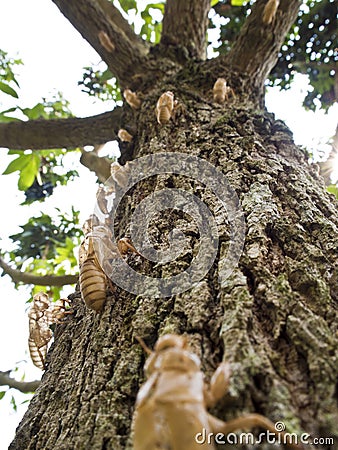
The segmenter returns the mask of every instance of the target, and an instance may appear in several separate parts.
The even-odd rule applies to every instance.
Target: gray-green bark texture
[[[102,315],[85,308],[79,292],[71,296],[74,314],[56,328],[55,341],[48,355],[47,366],[40,385],[17,431],[10,450],[119,450],[132,448],[131,423],[137,391],[144,380],[143,366],[146,357],[135,337],[141,337],[151,348],[163,333],[185,334],[194,351],[201,357],[203,370],[207,379],[223,359],[230,363],[232,374],[228,393],[211,412],[225,421],[250,412],[263,414],[275,422],[284,421],[287,432],[308,433],[314,437],[335,437],[335,444],[317,445],[318,449],[332,449],[338,446],[337,373],[337,302],[338,298],[337,203],[332,195],[327,193],[315,167],[308,164],[305,152],[294,144],[291,132],[284,124],[262,108],[262,84],[258,90],[251,77],[228,66],[226,59],[170,63],[159,55],[151,58],[151,75],[155,65],[170,67],[168,75],[152,81],[145,74],[139,85],[143,101],[140,110],[134,111],[126,104],[121,126],[134,131],[134,142],[121,145],[121,163],[146,155],[164,152],[181,152],[197,156],[209,162],[223,172],[240,200],[246,223],[245,245],[238,265],[230,277],[226,277],[226,255],[229,242],[229,224],[217,216],[219,204],[205,185],[189,178],[166,174],[144,181],[123,199],[115,226],[117,237],[128,235],[128,218],[138,203],[150,193],[167,187],[181,188],[198,196],[213,212],[218,228],[220,242],[216,260],[207,275],[188,291],[166,298],[133,295],[117,287],[109,294]],[[184,231],[189,245],[175,261],[164,265],[156,264],[137,255],[128,255],[128,262],[141,272],[153,277],[163,277],[178,273],[188,267],[201,239],[193,220],[172,211],[150,222],[148,231],[160,249],[168,245],[165,237],[174,226]],[[172,90],[179,104],[174,118],[164,127],[157,123],[154,110],[158,98],[166,90]],[[225,77],[236,94],[235,99],[222,105],[213,104],[212,87],[219,75]],[[219,448],[265,449],[279,448],[271,443],[253,446],[224,446]]]

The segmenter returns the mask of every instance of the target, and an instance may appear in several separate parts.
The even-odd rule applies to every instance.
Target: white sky
[[[20,97],[20,106],[32,107],[44,97],[50,98],[52,93],[61,91],[70,102],[72,112],[78,116],[86,116],[96,114],[111,109],[111,104],[92,100],[78,88],[77,83],[82,77],[82,67],[98,63],[101,59],[82,38],[62,15],[52,1],[40,0],[10,0],[2,1],[0,21],[0,48],[8,52],[10,56],[22,58],[25,65],[19,69]],[[80,168],[81,177],[72,185],[56,189],[55,194],[44,203],[33,206],[19,207],[25,196],[17,190],[17,174],[0,177],[0,207],[3,215],[0,224],[1,249],[9,246],[8,236],[20,231],[19,225],[24,223],[33,215],[38,215],[40,211],[53,213],[53,205],[69,208],[71,204],[81,208],[81,218],[83,222],[93,210],[96,189],[94,175],[84,168]],[[16,376],[18,380],[25,371],[27,380],[41,377],[41,371],[33,366],[28,357],[26,344],[28,331],[27,308],[25,302],[30,295],[28,287],[22,287],[16,291],[8,276],[0,278],[1,297],[0,302],[0,370],[6,371],[19,365],[20,369]],[[334,134],[338,109],[336,104],[329,114],[305,112],[300,106],[301,98],[305,93],[304,78],[298,76],[295,88],[281,94],[273,90],[267,97],[267,106],[269,110],[275,112],[277,117],[285,120],[292,130],[297,143],[309,147],[316,146],[318,142],[326,142],[328,138]],[[27,406],[19,404],[27,400],[27,396],[11,390],[0,403],[0,422],[2,426],[0,437],[0,450],[6,450],[15,433],[15,429]],[[7,152],[1,149],[0,174],[6,167],[10,159],[3,156]],[[6,107],[15,106],[17,101],[0,95],[0,102],[6,102]],[[10,405],[12,393],[18,405],[18,413],[14,413]],[[74,164],[77,157],[73,154]],[[7,389],[0,386],[0,391]]]

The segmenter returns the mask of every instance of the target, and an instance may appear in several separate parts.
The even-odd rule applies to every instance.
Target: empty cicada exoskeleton
[[[107,33],[102,30],[100,32],[99,30],[98,36],[100,43],[105,49],[107,51],[111,53],[115,50],[115,46],[112,42]]]
[[[47,316],[50,324],[57,324],[62,323],[66,316],[73,313],[72,309],[68,309],[70,305],[70,301],[68,299],[64,299],[62,298],[51,304],[51,306]]]
[[[230,95],[232,95],[232,97],[235,97],[235,93],[234,93],[233,89],[228,86],[226,80],[223,78],[218,78],[215,83],[213,89],[213,97],[215,102],[221,104],[228,100]]]
[[[133,92],[129,89],[125,89],[123,93],[123,95],[126,101],[132,108],[137,110],[138,109],[141,107],[141,101],[136,93]]]
[[[211,450],[216,448],[213,441],[213,437],[220,433],[224,436],[233,431],[244,428],[261,427],[277,434],[274,424],[268,418],[258,414],[248,414],[226,422],[220,420],[208,413],[207,408],[213,405],[224,396],[228,388],[231,373],[229,364],[224,362],[220,364],[211,379],[210,383],[206,383],[202,372],[200,358],[188,349],[186,338],[178,335],[168,334],[159,338],[152,353],[139,338],[139,340],[149,356],[145,364],[145,371],[148,379],[141,387],[137,396],[133,423],[134,431],[134,450],[155,450],[159,448],[159,442],[161,448],[189,450],[196,450],[203,448]],[[293,444],[291,439],[284,433],[280,433],[283,438],[283,443],[294,449],[302,449],[299,445]],[[202,432],[208,438],[206,446],[203,442]]]
[[[99,219],[95,214],[91,214],[88,219],[86,219],[82,227],[82,230],[85,236],[92,231],[93,231],[93,229],[99,225],[100,225],[100,223]]]
[[[167,91],[160,96],[157,102],[155,111],[158,123],[162,125],[168,122],[170,119],[172,115],[174,107],[174,95],[171,91]]]
[[[120,129],[118,132],[118,138],[123,142],[131,142],[133,138],[133,137],[128,131],[124,129]]]
[[[262,20],[264,24],[268,25],[272,23],[275,17],[279,4],[279,0],[268,0],[264,8],[262,16]]]
[[[110,270],[112,260],[120,258],[124,256],[130,251],[139,254],[129,238],[122,238],[115,244],[109,222],[105,223],[97,222],[94,218],[98,219],[93,215],[90,219],[85,222],[84,228],[87,232],[79,249],[79,264],[80,272],[79,281],[82,297],[87,307],[97,312],[101,311],[106,301],[106,291],[108,286],[114,291],[113,284],[105,272]]]
[[[94,226],[85,237],[79,249],[79,263],[80,271],[79,280],[81,295],[87,307],[97,312],[101,311],[106,301],[106,290],[110,282],[102,268],[101,264],[104,260],[113,259],[118,257],[118,248],[112,241],[111,233],[108,227],[102,224]]]
[[[53,333],[49,326],[55,323],[60,323],[63,318],[68,314],[73,313],[70,311],[66,311],[66,304],[70,302],[65,299],[61,299],[54,303],[51,303],[47,294],[41,292],[35,295],[34,294],[32,305],[28,312],[29,322],[29,333],[28,344],[31,358],[34,365],[40,369],[44,369],[48,345],[53,335]]]
[[[118,249],[122,256],[128,254],[129,251],[138,255],[139,255],[139,253],[136,249],[132,243],[130,239],[125,237],[125,238],[120,239],[117,244]]]
[[[81,294],[88,308],[92,309],[97,312],[101,311],[106,300],[106,296],[107,278],[100,265],[95,253],[93,237],[89,233],[81,245],[79,251],[79,260],[80,270],[79,281]]]
[[[109,214],[108,205],[107,194],[104,188],[105,187],[99,187],[96,194],[97,204],[99,209],[101,213],[105,215]]]
[[[39,293],[34,295],[32,305],[28,312],[29,324],[29,335],[28,342],[29,350],[32,361],[35,366],[41,369],[44,369],[48,345],[53,335],[52,331],[49,327],[46,312],[50,306],[50,301],[48,297],[45,293]]]
[[[117,185],[122,188],[126,187],[128,183],[130,175],[130,164],[128,161],[125,165],[121,166],[118,162],[113,162],[111,165],[111,174],[112,178]]]

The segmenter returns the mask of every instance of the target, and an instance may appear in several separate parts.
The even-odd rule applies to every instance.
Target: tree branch
[[[36,390],[39,386],[41,382],[40,380],[30,381],[31,382],[18,381],[10,377],[9,376],[10,371],[6,372],[4,372],[0,371],[0,386],[2,386],[6,385],[10,387],[18,390],[23,393],[26,393],[35,392]]]
[[[206,34],[208,23],[208,14],[211,4],[210,0],[184,0],[167,0],[165,8],[165,12],[163,20],[163,27],[161,39],[161,44],[166,45],[170,45],[186,49],[190,58],[206,59]]]
[[[262,20],[263,11],[267,1],[264,0],[256,2],[250,15],[244,24],[237,39],[234,44],[226,59],[228,65],[241,73],[245,73],[252,79],[254,79],[256,87],[261,88],[265,80],[278,59],[278,53],[287,33],[297,16],[300,4],[300,0],[281,0],[274,19],[271,24],[264,24]]]
[[[22,272],[19,270],[15,269],[10,266],[0,257],[0,266],[6,274],[10,276],[15,283],[21,282],[25,284],[32,284],[42,286],[62,286],[77,283],[78,279],[78,275],[61,275],[57,276],[53,275],[47,275],[43,276],[37,275],[30,273]]]
[[[89,145],[103,144],[116,138],[120,125],[122,108],[118,107],[111,111],[99,115],[83,118],[75,118],[44,120],[32,120],[25,122],[20,122],[0,123],[0,147],[6,147],[12,149],[30,149],[35,150],[42,149],[65,148],[74,148]]]
[[[63,14],[98,53],[107,64],[112,73],[119,79],[121,85],[127,86],[132,84],[134,75],[138,73],[142,73],[145,68],[145,58],[148,52],[148,46],[134,33],[132,29],[115,6],[107,0],[79,0],[75,1],[63,0],[52,0]]]
[[[111,162],[107,158],[98,156],[95,151],[86,151],[81,149],[82,154],[80,159],[80,163],[86,167],[91,171],[94,172],[100,182],[104,183],[111,175]]]

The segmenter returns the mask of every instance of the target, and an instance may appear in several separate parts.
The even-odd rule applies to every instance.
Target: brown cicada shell
[[[213,94],[214,102],[219,103],[217,104],[222,104],[229,99],[229,96],[235,97],[235,95],[233,89],[228,86],[226,80],[223,78],[218,78],[215,83],[213,87]]]
[[[139,253],[134,246],[129,238],[123,238],[119,240],[117,244],[118,249],[122,256],[127,255],[129,251],[138,255],[139,255]]]
[[[156,109],[157,110],[155,110],[158,123],[162,125],[168,122],[170,119],[172,115],[174,108],[174,95],[171,91],[167,91],[161,95],[157,102]]]
[[[49,322],[52,324],[53,323],[57,324],[62,323],[63,319],[69,314],[71,314],[74,312],[71,310],[67,310],[67,309],[70,305],[70,303],[68,299],[59,299],[51,305],[51,309],[48,313],[47,317],[49,318]]]
[[[49,297],[43,292],[34,295],[32,305],[28,312],[29,322],[29,335],[28,342],[29,350],[32,361],[35,366],[41,369],[44,369],[48,345],[53,336],[53,332],[48,326],[54,323],[60,323],[67,313],[68,315],[72,311],[66,311],[66,304],[69,303],[67,299],[61,299],[51,305]]]
[[[121,166],[118,162],[113,162],[111,165],[111,174],[112,178],[117,185],[122,188],[124,188],[128,183],[130,175],[130,163],[128,162],[124,165]]]
[[[105,50],[111,53],[115,50],[115,46],[112,42],[107,33],[102,30],[98,33],[98,36],[100,43]]]
[[[126,130],[124,129],[120,129],[118,132],[118,138],[123,142],[131,142],[133,140],[133,136]]]
[[[99,187],[96,194],[97,204],[101,213],[105,214],[105,215],[109,214],[108,207],[108,203],[106,195],[107,195],[103,187]]]
[[[83,229],[85,233],[85,237],[79,248],[79,264],[80,270],[79,281],[82,297],[87,307],[97,312],[101,311],[106,301],[106,290],[109,285],[112,290],[113,285],[106,275],[102,267],[108,262],[108,269],[110,265],[109,261],[119,258],[125,255],[130,251],[138,254],[131,242],[129,238],[122,238],[115,245],[109,226],[99,222],[97,217],[93,215],[84,224]]]
[[[53,335],[52,331],[49,327],[47,312],[50,306],[50,301],[47,295],[43,293],[39,293],[35,295],[34,294],[32,306],[28,312],[29,322],[29,335],[28,342],[29,350],[32,361],[35,366],[41,369],[44,369],[48,345]]]
[[[126,101],[133,109],[138,110],[141,106],[141,101],[137,95],[137,94],[133,92],[129,89],[125,89],[123,93],[123,95]]]
[[[208,384],[205,382],[199,358],[188,349],[186,339],[178,335],[169,334],[160,337],[155,346],[154,353],[145,348],[150,355],[146,361],[144,369],[148,379],[141,387],[137,396],[133,423],[134,431],[134,450],[156,450],[160,448],[183,450],[216,449],[213,438],[216,434],[224,436],[235,430],[244,428],[261,427],[277,434],[274,424],[267,418],[258,414],[250,414],[225,422],[221,421],[207,412],[207,408],[215,404],[228,390],[230,375],[230,366],[226,363],[221,363]],[[290,448],[297,449],[302,448],[290,441],[290,437],[280,433]]]
[[[87,245],[87,249],[84,248],[84,244],[80,245],[79,256],[80,273],[79,277],[80,291],[87,307],[97,312],[101,311],[106,300],[106,293],[107,279],[99,263],[95,254],[94,245],[92,236],[87,236],[85,240]]]
[[[268,0],[264,8],[262,16],[262,20],[264,24],[268,25],[272,23],[275,17],[279,4],[279,0]]]

